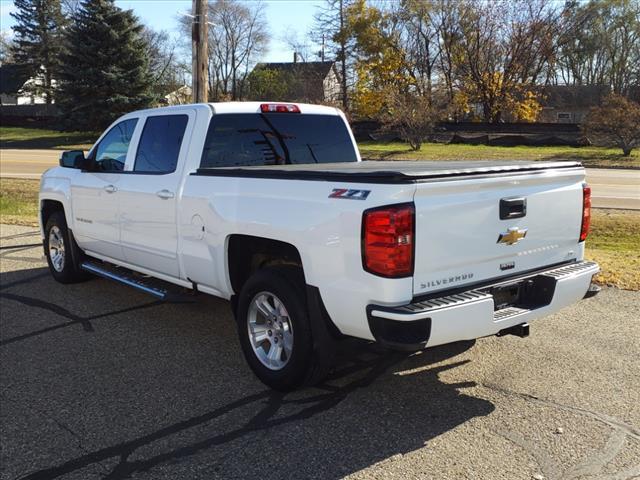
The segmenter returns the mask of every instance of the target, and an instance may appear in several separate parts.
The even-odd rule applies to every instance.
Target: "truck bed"
[[[582,166],[581,162],[569,161],[543,162],[518,161],[364,161],[356,163],[301,164],[245,167],[201,168],[191,175],[303,180],[318,181],[339,181],[361,183],[403,184],[435,180],[448,177],[488,176],[512,174],[542,173],[547,170],[576,168]]]

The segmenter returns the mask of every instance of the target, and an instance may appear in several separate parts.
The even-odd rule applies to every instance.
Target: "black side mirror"
[[[86,162],[87,164],[83,151],[79,150],[75,150],[71,151],[64,151],[61,155],[59,162],[61,167],[72,168],[78,169],[85,168]]]

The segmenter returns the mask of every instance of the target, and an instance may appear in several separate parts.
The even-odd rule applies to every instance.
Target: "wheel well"
[[[249,277],[257,270],[266,266],[281,265],[287,265],[298,266],[302,271],[302,263],[300,255],[296,247],[288,243],[266,238],[244,235],[230,235],[228,243],[228,265],[231,284],[234,292],[238,294]]]
[[[51,215],[52,214],[57,211],[61,211],[64,212],[64,208],[62,203],[54,200],[44,200],[41,204],[41,213],[40,211],[43,229],[45,227],[48,220]]]

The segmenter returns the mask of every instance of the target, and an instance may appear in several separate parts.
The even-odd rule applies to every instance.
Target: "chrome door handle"
[[[174,198],[174,193],[168,190],[164,189],[162,190],[157,192],[156,195],[162,199],[169,199]]]
[[[104,187],[104,190],[108,193],[114,193],[117,191],[117,187],[116,187],[113,185],[108,185]]]

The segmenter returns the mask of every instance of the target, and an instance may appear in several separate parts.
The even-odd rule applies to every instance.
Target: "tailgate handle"
[[[507,219],[520,218],[526,216],[526,198],[522,197],[512,197],[508,198],[504,198],[500,200],[500,219],[503,220]]]

